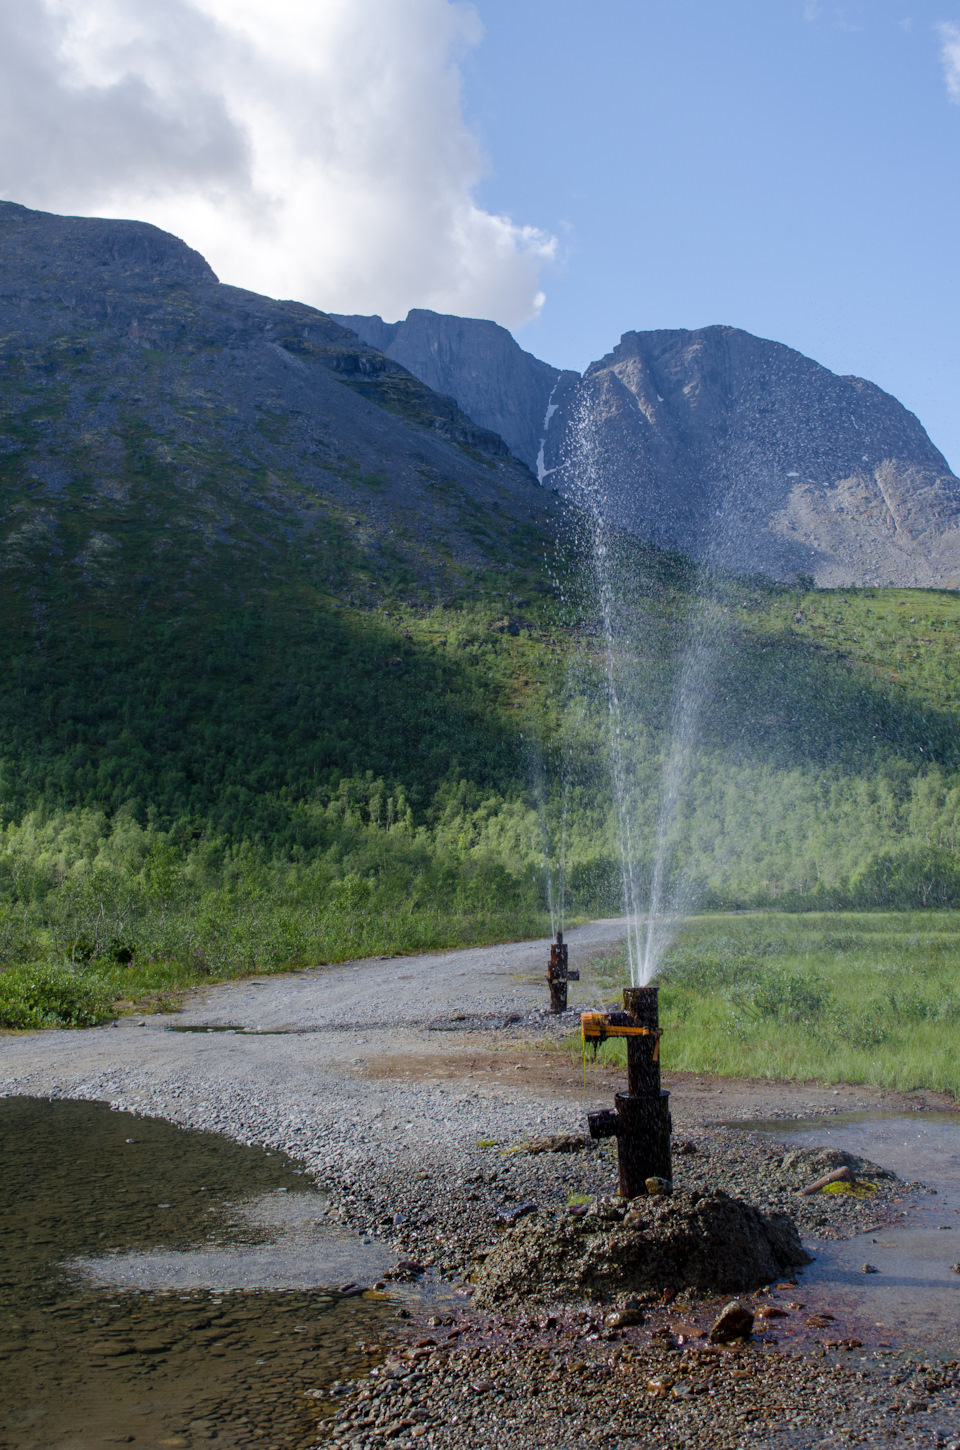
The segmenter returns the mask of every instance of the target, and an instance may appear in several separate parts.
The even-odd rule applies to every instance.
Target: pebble
[[[731,1301],[723,1309],[711,1327],[709,1335],[710,1342],[721,1344],[748,1338],[752,1332],[754,1321],[754,1313],[738,1301]]]

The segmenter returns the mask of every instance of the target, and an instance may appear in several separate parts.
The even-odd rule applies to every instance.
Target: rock
[[[784,1267],[806,1265],[812,1262],[811,1256],[803,1247],[795,1221],[787,1214],[781,1212],[763,1215],[768,1235],[779,1263]]]
[[[729,326],[626,332],[612,351],[589,367],[583,377],[550,366],[522,350],[506,330],[491,322],[413,309],[404,321],[386,324],[379,316],[330,315],[432,388],[452,398],[479,426],[493,430],[550,487],[577,497],[576,437],[582,417],[589,419],[610,492],[606,509],[619,525],[645,539],[698,557],[716,559],[734,569],[758,570],[785,580],[802,571],[822,585],[845,582],[930,585],[955,579],[960,563],[960,483],[915,417],[891,396],[862,378],[838,376],[789,347]],[[749,485],[744,487],[744,458],[749,458]]]
[[[463,411],[478,424],[501,435],[515,455],[536,471],[545,414],[561,371],[523,351],[506,329],[491,321],[446,315],[419,308],[411,310],[404,321],[386,324],[379,316],[329,314],[333,319],[406,368],[436,392],[455,398]]]
[[[644,1317],[641,1311],[637,1309],[622,1309],[607,1315],[604,1322],[610,1328],[622,1328],[644,1325]]]
[[[952,1272],[960,1274],[960,1263],[957,1263],[953,1265],[951,1267]]]
[[[507,1227],[513,1227],[523,1218],[537,1213],[538,1207],[536,1203],[529,1201],[518,1206],[511,1210],[503,1212],[497,1215],[498,1222]]]
[[[646,1179],[645,1184],[647,1194],[654,1197],[659,1196],[671,1195],[673,1186],[671,1180],[654,1176]]]
[[[880,1272],[878,1268],[868,1263],[863,1264],[862,1272],[865,1274],[875,1274]]]
[[[732,327],[712,326],[690,331],[679,329],[629,332],[576,383],[562,377],[553,399],[558,409],[545,438],[544,457],[550,485],[577,500],[579,494],[577,431],[586,417],[597,458],[602,458],[605,515],[619,527],[648,541],[735,569],[760,572],[782,579],[809,574],[821,587],[845,583],[945,585],[960,573],[960,483],[916,419],[897,400],[863,379],[838,376],[792,349]]]
[[[710,1328],[709,1338],[712,1343],[728,1343],[736,1339],[749,1337],[752,1331],[754,1320],[754,1313],[737,1301],[733,1301],[726,1305]]]
[[[525,1151],[530,1154],[549,1153],[562,1153],[577,1152],[586,1148],[588,1141],[585,1134],[555,1134],[532,1140],[525,1145]]]

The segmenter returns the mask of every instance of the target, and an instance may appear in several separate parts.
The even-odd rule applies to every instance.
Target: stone
[[[624,1309],[615,1311],[607,1315],[604,1322],[608,1328],[624,1328],[644,1325],[644,1318],[642,1312],[637,1309]]]
[[[862,1272],[865,1274],[875,1274],[880,1272],[878,1268],[871,1264],[865,1263],[862,1268]]]
[[[523,1218],[538,1212],[538,1206],[530,1200],[510,1210],[502,1212],[497,1215],[498,1222],[507,1227],[513,1227]]]
[[[587,1148],[588,1140],[586,1135],[566,1133],[550,1135],[532,1140],[525,1145],[525,1151],[530,1154],[551,1153],[565,1153],[578,1152]]]
[[[711,1343],[728,1343],[734,1340],[749,1337],[753,1329],[754,1313],[738,1301],[731,1301],[724,1308],[711,1327],[709,1337]]]
[[[645,1186],[648,1195],[653,1197],[669,1195],[672,1191],[672,1182],[667,1179],[654,1176],[645,1180]]]

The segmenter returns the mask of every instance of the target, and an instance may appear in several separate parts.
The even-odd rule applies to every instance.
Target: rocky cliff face
[[[577,384],[557,390],[558,411],[547,436],[546,459],[552,485],[576,496],[588,471],[604,497],[610,518],[653,542],[728,566],[789,579],[794,573],[812,574],[821,585],[885,584],[957,587],[960,582],[960,484],[913,414],[871,382],[836,375],[792,349],[727,326],[626,333],[615,350],[591,366]]]
[[[294,302],[279,302],[219,283],[203,258],[172,236],[137,222],[56,217],[0,202],[0,582],[23,592],[74,568],[105,586],[154,568],[127,558],[134,536],[141,554],[155,552],[158,569],[174,536],[180,539],[194,584],[219,558],[225,571],[234,550],[261,552],[265,573],[282,577],[284,554],[317,559],[318,587],[326,591],[348,553],[370,582],[398,566],[431,578],[441,566],[480,565],[516,551],[516,529],[544,517],[546,497],[496,434],[476,424],[456,405],[321,312]]]
[[[440,392],[448,393],[479,423],[498,432],[550,488],[577,498],[589,473],[612,520],[649,541],[730,567],[787,579],[798,573],[811,575],[822,585],[883,584],[960,587],[960,484],[913,414],[871,382],[838,376],[792,349],[731,327],[625,333],[617,347],[580,377],[542,365],[493,323],[413,311],[405,322],[385,325],[380,318],[338,318]]]
[[[336,321],[356,332],[361,339],[397,361],[436,392],[452,396],[471,419],[502,436],[515,456],[536,471],[546,412],[561,372],[521,349],[507,330],[490,321],[444,315],[422,309],[413,309],[404,321],[388,324],[378,317],[331,314]]]

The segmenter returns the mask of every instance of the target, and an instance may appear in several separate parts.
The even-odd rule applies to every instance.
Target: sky
[[[418,306],[499,320],[529,349],[554,364],[581,370],[631,329],[731,324],[796,347],[836,371],[869,377],[915,411],[955,469],[960,461],[960,0],[502,0],[3,0],[0,4],[0,196],[45,210],[148,219],[202,250],[223,280],[340,312],[378,312],[391,321]]]

